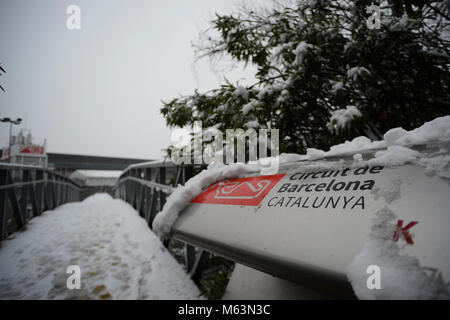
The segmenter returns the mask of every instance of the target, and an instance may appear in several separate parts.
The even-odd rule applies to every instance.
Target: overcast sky
[[[226,13],[232,11],[234,2],[227,0],[71,0],[0,0],[0,60],[7,73],[0,77],[0,82],[7,92],[0,92],[0,117],[26,118],[26,127],[32,131],[34,142],[41,143],[47,138],[47,151],[51,152],[145,158],[160,158],[163,154],[161,150],[170,144],[170,131],[159,111],[161,105],[160,100],[168,100],[182,94],[190,94],[197,88],[203,91],[219,86],[220,77],[210,69],[208,59],[194,64],[194,52],[190,42],[197,39],[199,31],[206,29],[215,12]],[[81,30],[70,30],[66,27],[67,7],[74,4],[81,8]],[[9,125],[0,122],[0,147],[8,145]],[[249,77],[250,72],[237,69],[230,73],[224,74],[232,80]]]

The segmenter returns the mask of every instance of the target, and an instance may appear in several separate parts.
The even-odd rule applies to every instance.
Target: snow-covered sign
[[[71,179],[74,180],[82,185],[87,186],[95,187],[96,186],[113,186],[116,182],[122,172],[117,170],[75,170],[70,176]]]
[[[310,149],[306,155],[281,155],[280,173],[273,176],[261,176],[256,165],[214,165],[174,191],[153,224],[154,230],[161,235],[171,230],[174,236],[231,258],[241,263],[290,280],[330,290],[332,294],[343,295],[353,292],[362,299],[380,298],[419,299],[450,298],[450,251],[446,249],[450,243],[450,196],[450,117],[442,117],[409,132],[399,128],[388,131],[382,141],[373,142],[363,137],[335,146],[328,151]],[[373,266],[380,267],[381,289],[366,285]]]

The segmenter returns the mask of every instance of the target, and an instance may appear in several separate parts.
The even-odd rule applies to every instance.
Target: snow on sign
[[[400,128],[393,129],[384,134],[384,141],[374,141],[361,136],[325,151],[310,149],[307,155],[280,155],[280,177],[265,187],[266,176],[243,178],[256,173],[253,166],[214,166],[193,178],[170,199],[165,213],[180,213],[179,209],[199,185],[203,187],[231,176],[238,176],[245,179],[226,180],[207,189],[191,204],[184,207],[170,230],[174,237],[222,255],[246,266],[341,297],[356,294],[359,298],[406,299],[442,297],[450,299],[450,251],[448,247],[450,240],[450,196],[450,116],[437,119],[409,132]],[[367,286],[367,267],[377,265],[382,271],[381,290],[371,290]],[[264,197],[257,205],[230,205],[251,201],[242,196]],[[239,188],[248,188],[248,192],[237,193]]]
[[[238,179],[232,179],[215,183],[204,189],[202,193],[192,200],[193,203],[200,203],[221,204],[236,205],[257,206],[274,186],[286,175],[282,174],[279,174],[277,175],[272,175],[242,178]]]

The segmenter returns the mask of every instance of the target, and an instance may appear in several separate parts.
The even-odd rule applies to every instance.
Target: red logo
[[[192,202],[197,203],[226,204],[233,205],[238,205],[257,206],[267,194],[286,174],[279,174],[277,175],[271,175],[232,179],[215,183],[204,189]]]
[[[44,148],[40,146],[28,146],[30,147],[26,147],[20,150],[20,153],[40,154],[43,154],[44,152]]]

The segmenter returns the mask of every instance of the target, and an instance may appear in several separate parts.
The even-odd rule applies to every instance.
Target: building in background
[[[8,147],[0,151],[0,163],[13,163],[23,165],[32,165],[47,168],[68,177],[77,170],[123,170],[133,164],[150,161],[147,159],[143,159],[125,158],[85,155],[57,153],[47,152],[46,141],[41,145],[33,144],[31,132],[28,130],[21,129],[17,135],[11,136],[11,153]]]
[[[123,158],[99,156],[55,153],[48,152],[48,168],[65,176],[69,176],[77,170],[117,170],[121,171],[133,164],[150,161],[147,159],[139,159]]]
[[[5,148],[2,152],[0,162],[5,163],[11,163],[25,165],[30,165],[42,167],[46,168],[47,166],[46,142],[41,145],[34,144],[32,140],[32,135],[30,131],[21,129],[17,135],[11,136],[11,147]]]

